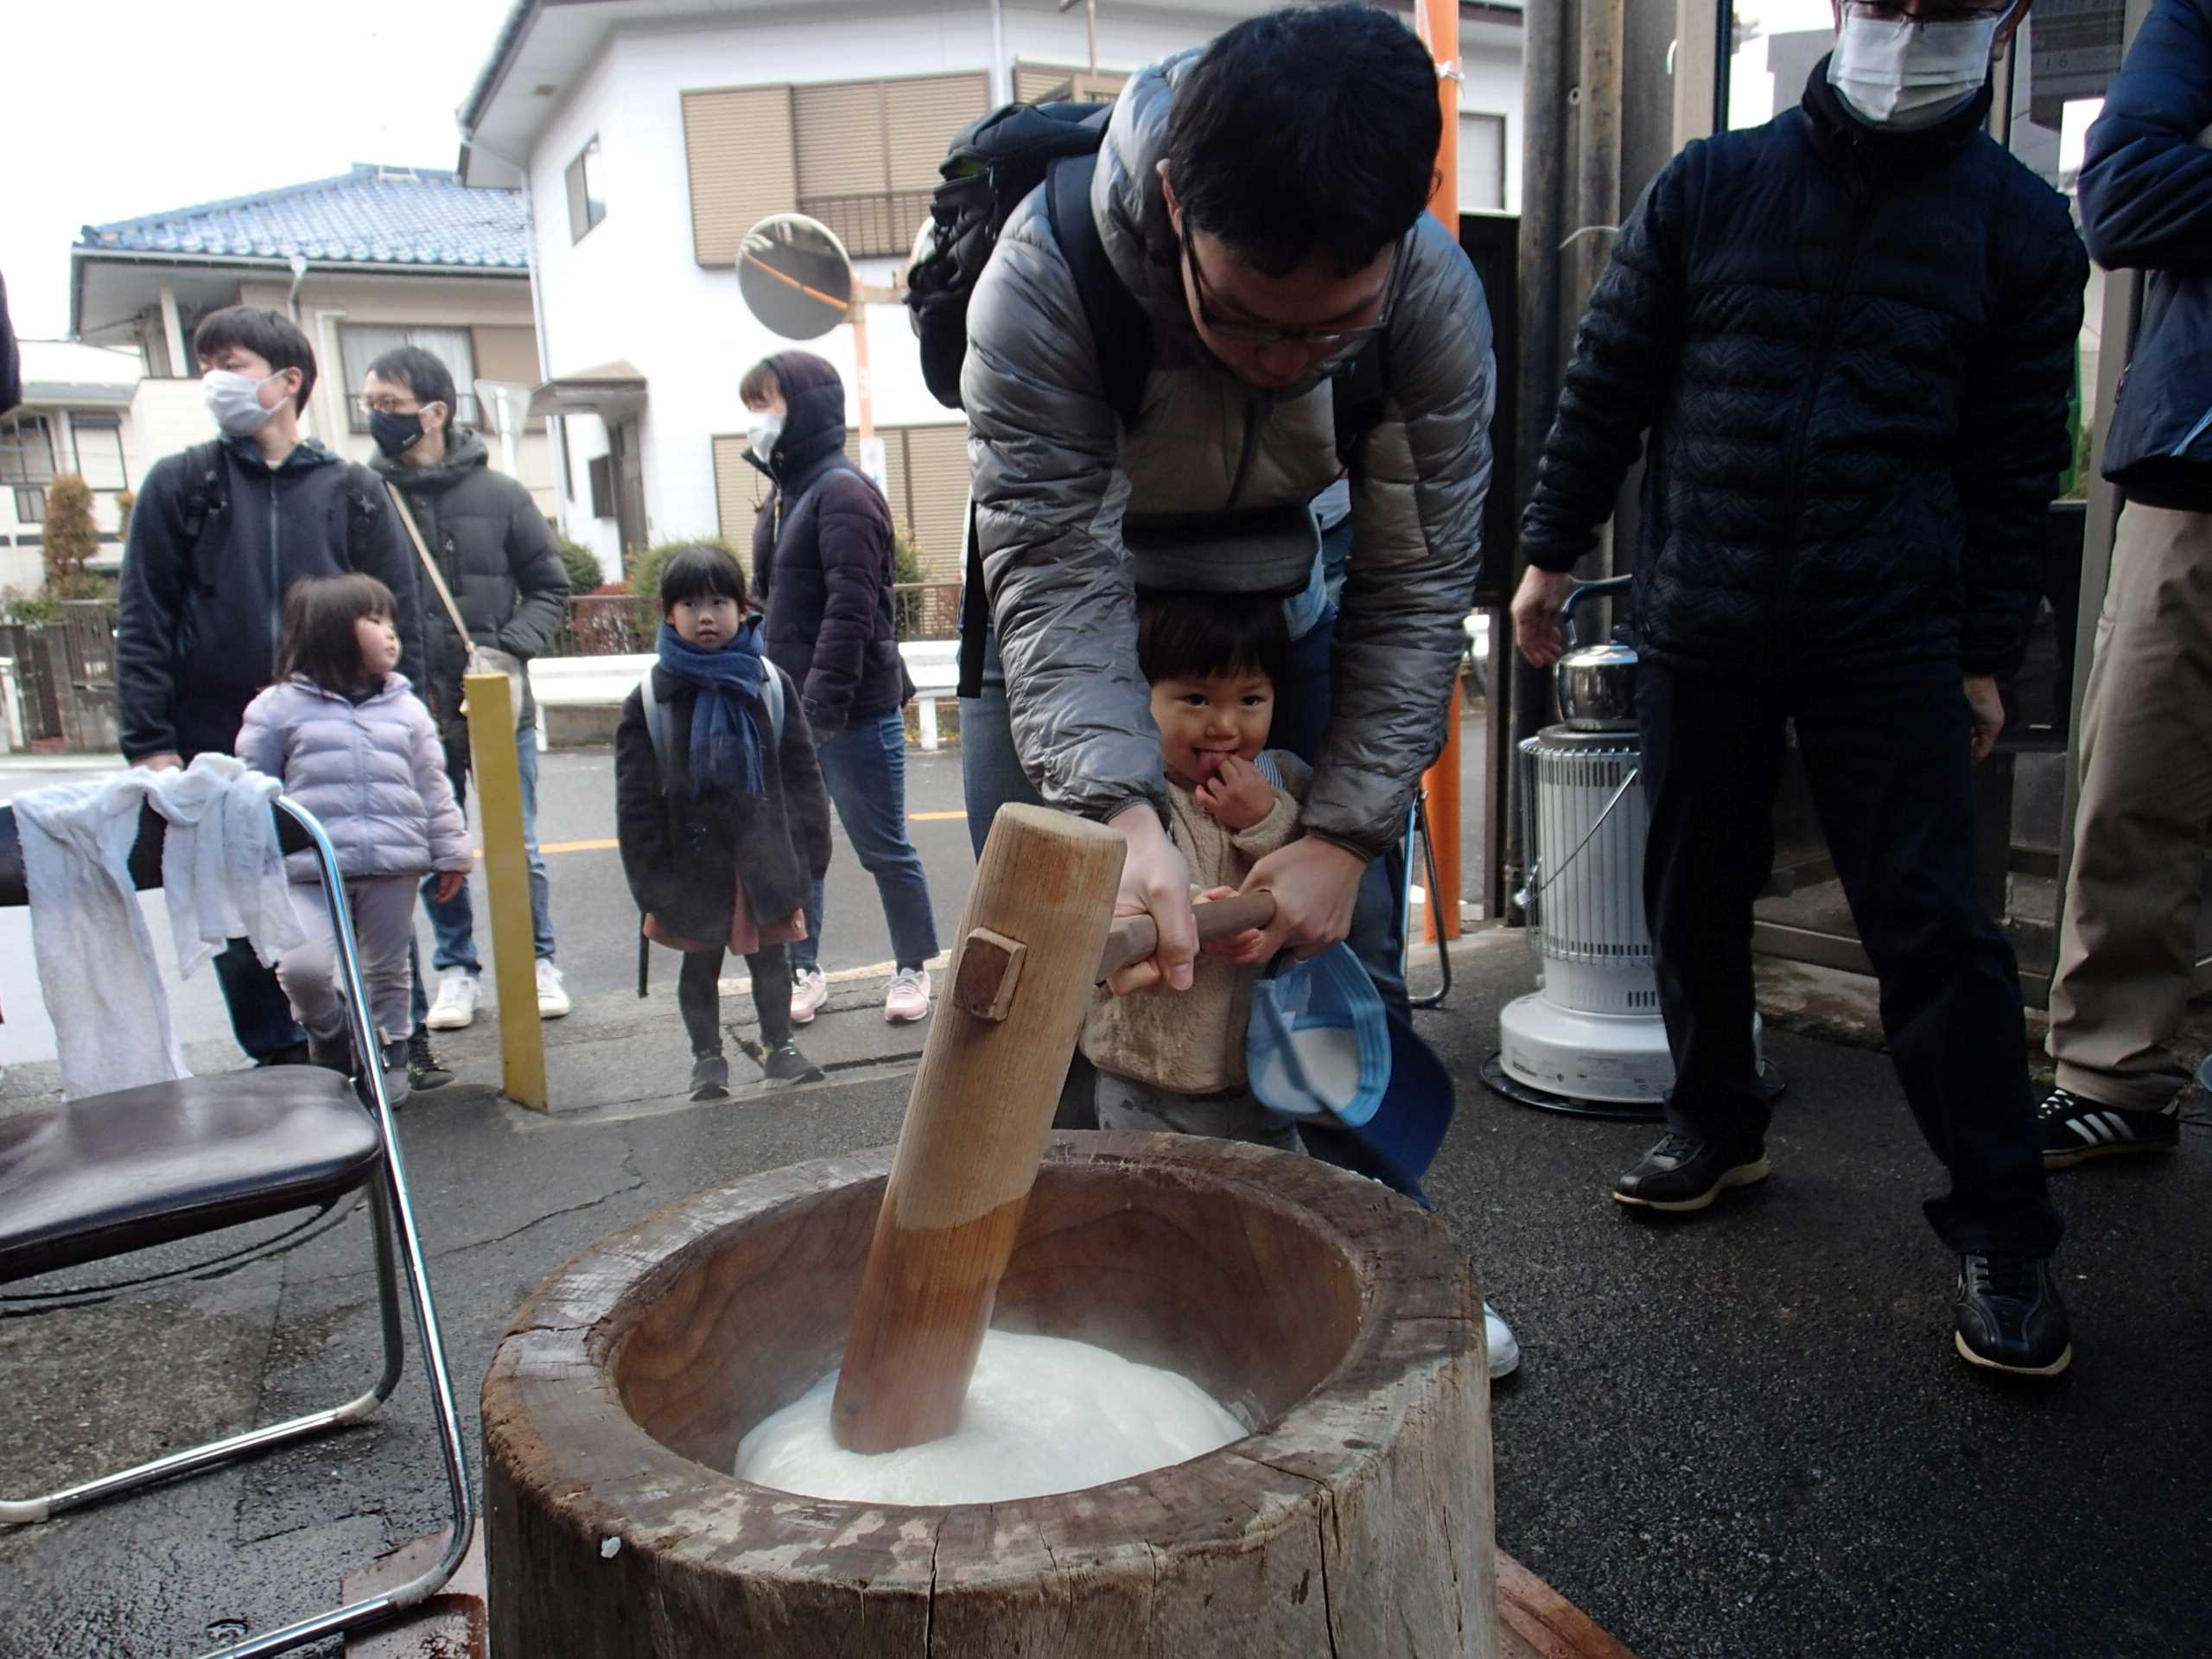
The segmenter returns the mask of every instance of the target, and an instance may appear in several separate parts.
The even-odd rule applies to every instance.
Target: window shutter
[[[767,482],[744,456],[749,436],[741,435],[716,435],[711,440],[720,536],[737,554],[750,575],[752,550],[757,514],[770,495]]]
[[[968,124],[988,111],[988,79],[980,73],[893,80],[884,83],[885,107],[890,158],[889,189],[894,192],[932,191],[941,181],[940,168],[951,138]]]
[[[967,428],[963,423],[912,427],[905,431],[905,486],[912,516],[911,530],[931,580],[957,582],[963,574],[962,561],[969,483]]]
[[[1050,101],[1070,86],[1075,71],[1066,67],[1028,62],[1017,62],[1014,78],[1014,98],[1017,102],[1033,103]]]
[[[872,82],[795,86],[791,95],[798,151],[798,194],[803,200],[880,194],[887,188],[882,83]]]
[[[796,195],[791,90],[779,86],[683,92],[683,103],[696,263],[703,266],[734,266],[742,238],[764,217],[792,210]]]

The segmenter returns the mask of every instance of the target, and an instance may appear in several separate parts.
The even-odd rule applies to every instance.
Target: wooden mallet
[[[849,1331],[831,1420],[837,1443],[851,1452],[886,1452],[944,1436],[955,1429],[1095,986],[1109,974],[1154,953],[1157,938],[1149,916],[1109,924],[1125,848],[1116,831],[1044,808],[1007,805],[995,817],[962,918],[945,995],[932,1016]],[[1262,893],[1196,907],[1202,939],[1268,925],[1274,901]]]

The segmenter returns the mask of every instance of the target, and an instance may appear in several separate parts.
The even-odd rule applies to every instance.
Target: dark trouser
[[[1938,664],[1868,678],[1771,681],[1674,671],[1647,660],[1638,672],[1643,779],[1650,811],[1644,895],[1676,1079],[1666,1111],[1673,1129],[1747,1146],[1764,1138],[1770,1107],[1755,1071],[1751,934],[1753,903],[1772,866],[1771,810],[1784,753],[1785,721],[1793,721],[1814,804],[1863,944],[1878,976],[1883,1025],[1897,1072],[1924,1138],[1950,1173],[1951,1192],[1924,1205],[1929,1223],[1950,1249],[2049,1253],[2062,1236],[2032,1130],[2021,995],[2012,950],[1977,903],[1969,770],[1969,715],[1957,670]]]
[[[293,1014],[291,1006],[273,968],[263,966],[248,940],[233,939],[213,959],[217,978],[227,1006],[236,1040],[251,1059],[266,1063],[305,1043],[307,1036]]]
[[[723,1052],[719,1018],[719,981],[727,954],[722,949],[684,952],[678,979],[678,1004],[695,1058]],[[774,944],[745,957],[752,976],[752,991],[764,1046],[772,1049],[790,1039],[792,979],[785,945]]]
[[[848,730],[817,742],[817,755],[826,791],[859,860],[877,884],[898,968],[918,969],[938,953],[938,944],[925,870],[907,832],[905,802],[905,731],[902,715],[894,712],[862,719]],[[806,911],[808,938],[791,947],[790,959],[799,970],[817,969],[824,911],[824,886],[817,880]]]
[[[248,1057],[257,1063],[269,1063],[306,1044],[306,1033],[295,1017],[289,1001],[272,967],[263,966],[248,940],[233,938],[213,959],[214,970],[230,1015],[235,1039]],[[201,750],[188,747],[180,757],[188,766]],[[239,719],[232,716],[228,724],[235,731]]]

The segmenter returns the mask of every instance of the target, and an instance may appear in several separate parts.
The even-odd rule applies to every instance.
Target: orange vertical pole
[[[1439,892],[1423,909],[1421,938],[1433,940],[1440,914],[1445,939],[1459,938],[1462,886],[1460,822],[1462,759],[1459,677],[1455,671],[1448,702],[1446,741],[1439,758],[1422,776]],[[1437,183],[1429,207],[1457,243],[1459,237],[1458,181],[1459,97],[1460,84],[1459,0],[1421,0],[1416,12],[1417,29],[1436,62],[1442,120],[1437,162]]]
[[[875,436],[873,413],[873,397],[868,341],[867,302],[856,279],[849,315],[853,332],[857,385],[855,389],[859,418],[859,437],[864,443]]]

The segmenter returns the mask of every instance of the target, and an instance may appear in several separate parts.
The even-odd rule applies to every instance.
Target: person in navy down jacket
[[[1539,666],[1560,656],[1559,609],[1649,430],[1635,607],[1643,652],[1637,696],[1649,823],[1644,893],[1675,1074],[1664,1137],[1618,1179],[1611,1196],[1639,1210],[1702,1211],[1724,1190],[1764,1179],[1769,1106],[1754,1055],[1751,909],[1772,866],[1771,810],[1790,721],[1839,874],[1881,987],[1885,1033],[1910,1108],[1951,1179],[1926,1215],[1958,1260],[1955,1350],[1973,1364],[2050,1376],[2070,1361],[2070,1331],[2048,1266],[2062,1231],[2035,1144],[2018,970],[2009,945],[1976,902],[1969,772],[2003,724],[1996,682],[2018,666],[2037,576],[2039,528],[2069,456],[2067,415],[2088,264],[2064,201],[1986,134],[1992,65],[2029,9],[2027,0],[1843,0],[1836,48],[1815,68],[1801,104],[1763,126],[1694,142],[1662,168],[1625,225],[1586,313],[1523,526],[1529,569],[1512,607],[1516,645]]]
[[[248,704],[233,752],[251,768],[283,780],[287,793],[317,817],[329,836],[341,873],[391,1096],[404,1098],[407,1041],[412,1028],[409,961],[414,899],[425,874],[437,871],[442,898],[457,890],[474,862],[470,836],[452,788],[435,721],[404,676],[395,672],[400,652],[393,593],[373,577],[355,574],[296,582],[286,593],[281,677]],[[332,923],[312,855],[303,850],[288,858],[296,907],[308,939],[280,960],[276,973],[307,1035],[313,1061],[346,1071],[353,1061],[336,973]]]
[[[931,1011],[929,963],[938,950],[927,875],[906,822],[904,704],[912,694],[896,639],[893,597],[895,532],[882,492],[845,457],[844,389],[834,366],[811,353],[787,351],[755,364],[740,381],[740,395],[753,419],[747,458],[774,486],[771,505],[757,517],[752,556],[755,598],[763,609],[766,653],[799,690],[805,722],[816,742],[822,778],[855,852],[878,887],[895,961],[883,1006],[893,1023],[918,1022]],[[818,965],[825,892],[818,879],[806,906],[806,935],[789,947],[793,979],[792,1021],[809,1024],[827,1000],[829,988]]]
[[[2088,134],[2079,190],[2085,234],[2100,264],[2149,272],[2141,322],[2104,449],[2103,472],[2126,493],[2079,726],[2081,789],[2047,1040],[2058,1075],[2037,1117],[2044,1163],[2054,1169],[2112,1154],[2177,1149],[2188,1070],[2170,1046],[2185,1012],[2196,951],[2200,868],[2212,819],[2212,0],[2156,0]]]

